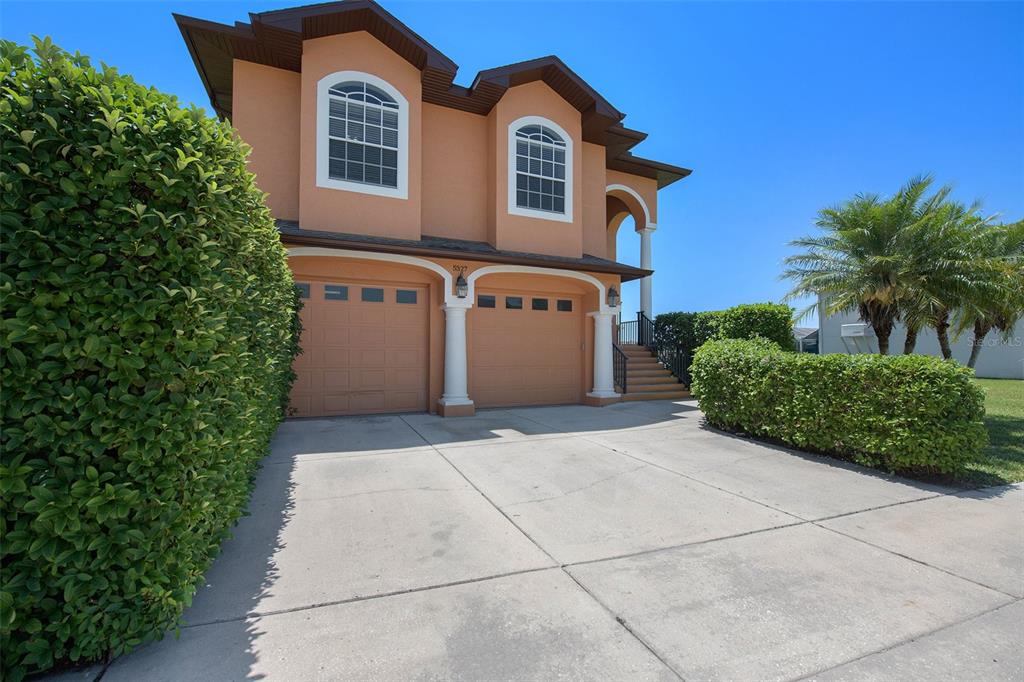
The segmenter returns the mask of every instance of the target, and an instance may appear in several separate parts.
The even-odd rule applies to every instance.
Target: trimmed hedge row
[[[722,311],[688,312],[675,312],[658,315],[655,320],[655,338],[659,343],[681,344],[685,350],[691,353],[710,339],[747,339],[759,337],[773,341],[786,350],[792,349],[794,344],[792,313],[792,308],[784,304],[760,303],[738,305]]]
[[[224,538],[245,507],[256,468],[283,413],[293,375],[290,367],[297,348],[294,285],[274,224],[245,164],[247,150],[230,127],[107,68],[95,70],[84,57],[70,55],[46,41],[37,41],[34,60],[25,47],[0,41],[0,122],[3,138],[0,183],[2,330],[0,340],[0,378],[3,386],[0,485],[0,630],[4,677],[14,680],[64,661],[89,661],[121,653],[174,627]]]
[[[698,350],[691,368],[693,379],[691,388],[710,425],[778,441],[800,448],[850,459],[858,463],[895,472],[954,473],[979,456],[988,439],[984,424],[984,393],[971,379],[974,373],[956,363],[926,356],[818,355],[784,352],[771,342],[760,340],[712,340]]]

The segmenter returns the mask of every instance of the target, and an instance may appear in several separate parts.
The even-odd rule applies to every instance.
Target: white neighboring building
[[[819,328],[818,341],[820,354],[833,353],[878,353],[877,340],[870,326],[862,323],[855,312],[830,316],[822,316],[824,308],[819,300]],[[975,368],[977,377],[1024,379],[1024,321],[1018,323],[1010,340],[1005,342],[1001,335],[993,331],[987,335]],[[932,328],[919,332],[915,353],[941,357],[937,336]],[[950,339],[954,359],[965,365],[970,355],[973,335],[969,329],[957,339]],[[905,328],[898,323],[890,336],[889,352],[894,355],[902,353],[906,334]]]

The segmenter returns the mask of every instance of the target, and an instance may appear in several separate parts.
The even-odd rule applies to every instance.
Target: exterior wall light
[[[607,294],[607,303],[609,307],[618,307],[620,303],[620,296],[618,292],[615,287],[610,287]]]
[[[458,298],[463,299],[467,297],[469,288],[467,281],[464,276],[466,266],[456,266],[454,269],[459,273],[455,283],[455,293]]]

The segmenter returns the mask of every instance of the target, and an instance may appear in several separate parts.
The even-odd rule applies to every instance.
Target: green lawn
[[[976,379],[977,383],[983,387],[987,393],[985,422],[989,432],[990,442],[981,461],[969,466],[963,477],[969,483],[988,485],[1024,481],[1024,380],[996,379]]]

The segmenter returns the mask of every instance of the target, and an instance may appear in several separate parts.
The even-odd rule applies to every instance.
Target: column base
[[[614,392],[605,392],[592,392],[585,395],[584,402],[585,405],[596,407],[601,407],[616,403],[621,402],[621,395]]]
[[[464,399],[449,399],[441,398],[438,402],[438,414],[443,417],[467,417],[475,415],[475,405],[472,400]]]

